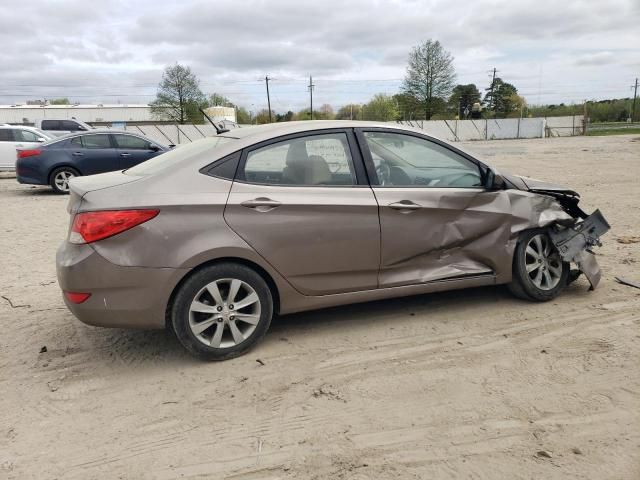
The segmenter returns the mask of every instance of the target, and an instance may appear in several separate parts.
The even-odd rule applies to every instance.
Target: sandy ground
[[[244,357],[222,363],[202,363],[191,359],[168,333],[97,329],[78,323],[64,307],[56,282],[53,253],[67,231],[66,199],[43,189],[18,185],[13,179],[0,179],[0,253],[2,260],[0,291],[0,478],[31,479],[155,478],[312,479],[458,478],[639,479],[640,471],[640,290],[616,284],[615,275],[640,280],[640,243],[619,243],[620,238],[640,235],[640,137],[620,136],[469,143],[465,146],[480,153],[498,168],[571,185],[584,194],[584,209],[601,208],[613,226],[599,252],[604,278],[599,290],[590,293],[582,278],[553,303],[533,304],[513,299],[504,288],[485,288],[338,308],[276,319],[264,342]]]

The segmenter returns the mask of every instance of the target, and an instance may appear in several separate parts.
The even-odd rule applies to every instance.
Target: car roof
[[[64,135],[58,136],[47,142],[42,145],[44,146],[56,143],[64,140],[81,136],[100,134],[121,134],[133,136],[146,140],[162,147],[167,148],[164,144],[151,139],[139,133],[120,130],[114,129],[93,129],[86,131],[80,131],[69,133]]]

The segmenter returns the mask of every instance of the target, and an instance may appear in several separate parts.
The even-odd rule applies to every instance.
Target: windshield
[[[210,137],[212,138],[202,139],[186,145],[180,145],[167,152],[153,158],[124,171],[125,174],[136,176],[145,176],[154,174],[172,165],[176,164],[193,157],[208,150],[216,148],[235,139],[226,137]]]

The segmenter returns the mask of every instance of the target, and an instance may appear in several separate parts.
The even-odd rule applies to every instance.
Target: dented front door
[[[507,191],[488,191],[482,186],[483,174],[480,165],[445,147],[422,137],[388,132],[382,130],[360,131],[359,140],[367,149],[365,155],[373,190],[379,205],[381,236],[381,261],[379,275],[379,287],[388,287],[480,275],[496,275],[511,268],[511,204]]]

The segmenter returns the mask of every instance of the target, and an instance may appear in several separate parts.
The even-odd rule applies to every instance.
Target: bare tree
[[[431,118],[438,108],[443,106],[451,92],[455,81],[455,73],[453,65],[453,58],[450,53],[443,49],[439,41],[428,40],[413,48],[409,55],[409,62],[402,89],[403,93],[413,97],[423,106],[426,120]]]
[[[170,120],[183,124],[188,121],[198,123],[202,120],[198,109],[207,101],[199,86],[199,81],[190,68],[177,64],[167,67],[164,71],[155,100],[150,104],[152,113],[156,118]]]

